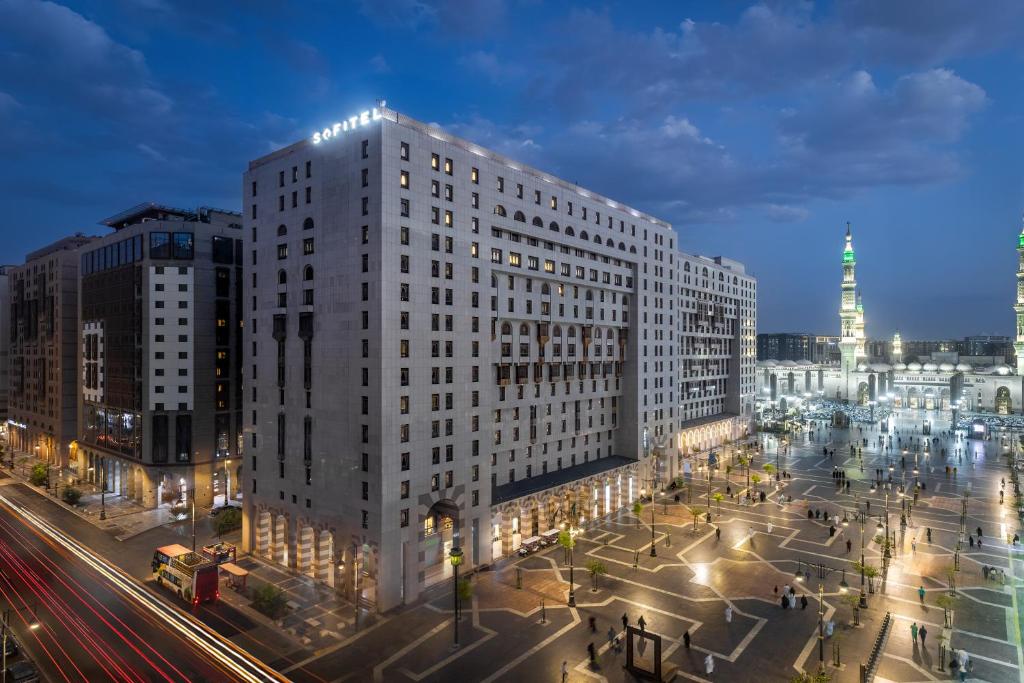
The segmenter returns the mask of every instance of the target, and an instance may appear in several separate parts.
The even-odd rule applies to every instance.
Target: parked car
[[[236,509],[241,510],[241,506],[229,505],[218,506],[213,508],[210,513],[211,516],[216,516],[225,510],[230,509]]]
[[[38,683],[40,679],[39,675],[34,665],[26,661],[20,661],[7,667],[6,674],[6,680],[10,683]]]

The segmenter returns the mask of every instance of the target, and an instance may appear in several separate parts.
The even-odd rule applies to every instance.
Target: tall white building
[[[245,344],[246,520],[242,535],[248,549],[323,581],[382,610],[416,599],[423,588],[449,576],[448,552],[459,545],[469,567],[492,563],[532,536],[608,513],[682,472],[682,457],[744,434],[753,411],[756,282],[734,261],[681,254],[669,224],[380,106],[252,162],[243,182],[246,250]]]

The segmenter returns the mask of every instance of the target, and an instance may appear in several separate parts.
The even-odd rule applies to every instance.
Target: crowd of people
[[[801,413],[805,419],[816,420],[831,420],[834,413],[839,412],[845,414],[852,423],[869,423],[878,422],[889,417],[892,412],[890,408],[879,405],[875,405],[873,409],[869,406],[862,406],[854,404],[849,404],[829,399],[814,399],[807,403],[807,408]]]

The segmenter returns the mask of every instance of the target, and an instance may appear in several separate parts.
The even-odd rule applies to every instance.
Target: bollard
[[[541,613],[541,617],[540,624],[547,624],[546,617],[546,609],[545,602],[542,597],[540,601]]]
[[[840,645],[838,637],[833,643],[833,666],[838,668],[841,664],[840,659]]]
[[[516,589],[522,589],[522,575],[520,567],[516,567]]]

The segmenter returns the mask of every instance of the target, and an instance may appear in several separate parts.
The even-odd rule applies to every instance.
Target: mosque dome
[[[934,363],[929,362],[922,365],[922,370],[929,372],[933,372],[938,369],[938,365]]]
[[[939,364],[939,370],[943,372],[954,372],[955,368],[954,364],[946,362],[948,363],[943,363]]]
[[[917,362],[912,362],[906,366],[908,370],[916,372],[922,370],[922,365]]]
[[[970,372],[972,369],[972,365],[965,363],[958,363],[955,368],[957,371],[964,372]]]

